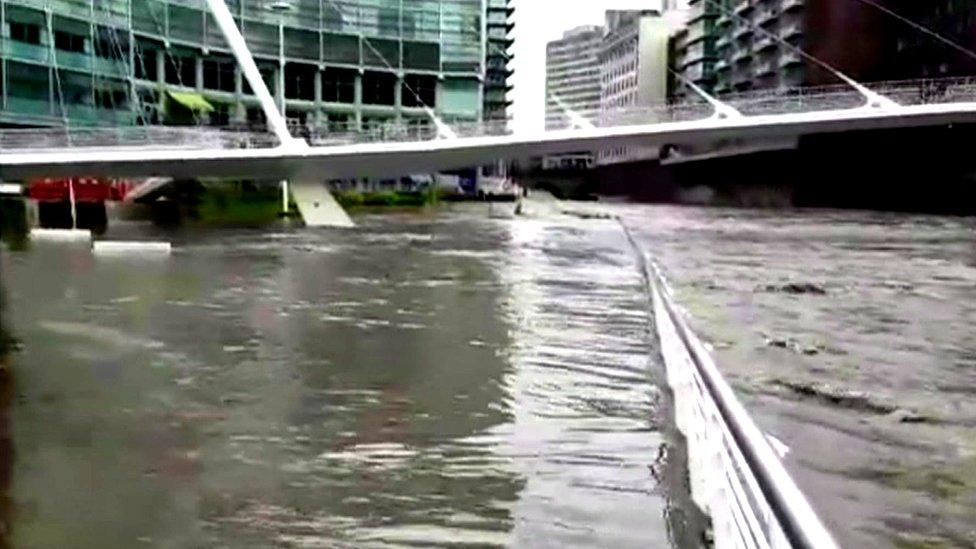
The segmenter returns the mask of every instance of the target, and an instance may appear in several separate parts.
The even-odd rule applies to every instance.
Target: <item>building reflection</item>
[[[0,286],[0,549],[4,549],[11,546],[12,501],[10,495],[10,489],[13,473],[14,449],[10,416],[10,409],[13,393],[13,380],[10,355],[13,349],[13,340],[8,331],[5,314],[5,296]]]

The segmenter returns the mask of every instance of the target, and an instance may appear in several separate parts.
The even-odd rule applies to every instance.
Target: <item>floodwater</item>
[[[0,547],[392,547],[396,546],[687,547],[702,539],[700,521],[688,505],[682,448],[668,426],[668,400],[637,257],[614,220],[492,219],[484,207],[460,206],[431,213],[361,216],[354,231],[321,231],[282,227],[259,230],[205,230],[159,233],[139,224],[115,223],[105,238],[166,238],[175,248],[169,257],[93,255],[85,245],[36,243],[25,251],[2,251],[3,328],[18,341],[7,361],[13,375],[12,398],[0,402],[0,458]]]
[[[0,459],[0,547],[269,546],[321,547],[408,546],[695,547],[702,538],[700,520],[688,505],[682,444],[673,434],[645,286],[635,259],[640,252],[659,262],[698,331],[761,428],[787,446],[786,465],[843,547],[974,547],[976,538],[976,223],[971,219],[859,212],[743,210],[600,204],[616,220],[547,215],[533,218],[493,219],[486,208],[465,205],[425,214],[360,216],[358,230],[339,232],[279,228],[260,231],[217,230],[153,235],[141,226],[117,224],[106,237],[165,237],[175,243],[169,258],[103,257],[69,245],[36,245],[26,252],[1,252],[6,323],[19,349],[8,357],[15,389],[0,411],[0,440],[14,450]],[[622,224],[635,236],[636,250],[626,241]]]
[[[780,211],[628,206],[618,210],[643,250],[660,263],[696,331],[715,348],[716,360],[760,426],[790,447],[786,465],[843,547],[976,547],[976,223],[975,219],[883,213],[820,211]]]

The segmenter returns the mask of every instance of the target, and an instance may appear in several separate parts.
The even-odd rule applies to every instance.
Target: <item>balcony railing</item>
[[[732,62],[736,64],[742,64],[746,63],[752,59],[752,53],[748,50],[743,49],[735,52],[732,57]]]
[[[784,39],[789,39],[793,37],[801,35],[803,33],[803,29],[800,24],[793,23],[783,27],[780,32],[780,37]]]
[[[779,16],[779,11],[775,9],[767,9],[762,11],[756,16],[756,21],[760,26],[764,26],[769,24],[775,21]]]
[[[754,29],[749,23],[744,23],[737,26],[733,34],[734,38],[739,39],[744,38],[750,36],[754,33]]]
[[[788,52],[781,55],[779,62],[779,66],[782,67],[796,66],[802,64],[803,61],[801,56],[797,53],[793,52]]]
[[[775,73],[777,68],[777,64],[774,59],[767,61],[761,62],[756,65],[755,74],[758,76],[767,76]]]
[[[785,0],[781,5],[783,12],[802,8],[805,4],[805,0]]]
[[[778,45],[778,42],[771,37],[766,36],[756,40],[754,44],[754,51],[761,52],[773,49]]]
[[[735,13],[740,16],[745,15],[749,13],[754,9],[755,5],[755,0],[740,0],[738,4],[736,4],[735,9]]]

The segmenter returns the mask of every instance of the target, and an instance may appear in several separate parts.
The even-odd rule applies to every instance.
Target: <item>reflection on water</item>
[[[10,354],[13,350],[13,338],[9,331],[6,315],[6,298],[2,284],[0,284],[0,549],[9,548],[12,525],[13,504],[9,495],[13,474],[14,446],[11,431],[10,407],[13,396],[13,377],[10,365]]]
[[[672,443],[661,434],[662,398],[649,328],[647,298],[630,250],[613,223],[571,224],[490,220],[481,208],[427,217],[379,216],[362,218],[357,231],[253,231],[173,234],[175,253],[167,259],[94,257],[83,247],[38,245],[26,253],[5,253],[2,273],[24,349],[13,357],[19,384],[12,435],[18,449],[11,494],[18,507],[14,540],[18,546],[130,547],[134,545],[264,547],[272,544],[305,546],[442,545],[662,546],[699,536],[687,524],[680,478],[680,463],[671,463]],[[139,227],[118,225],[112,230],[138,232]]]

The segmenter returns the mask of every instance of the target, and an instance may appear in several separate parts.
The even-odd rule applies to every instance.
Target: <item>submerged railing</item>
[[[786,470],[765,436],[749,415],[719,371],[706,348],[688,326],[673,299],[672,293],[660,269],[640,255],[652,294],[655,322],[667,371],[668,383],[674,394],[676,424],[687,440],[691,495],[697,506],[711,518],[715,548],[836,548],[837,544]]]

